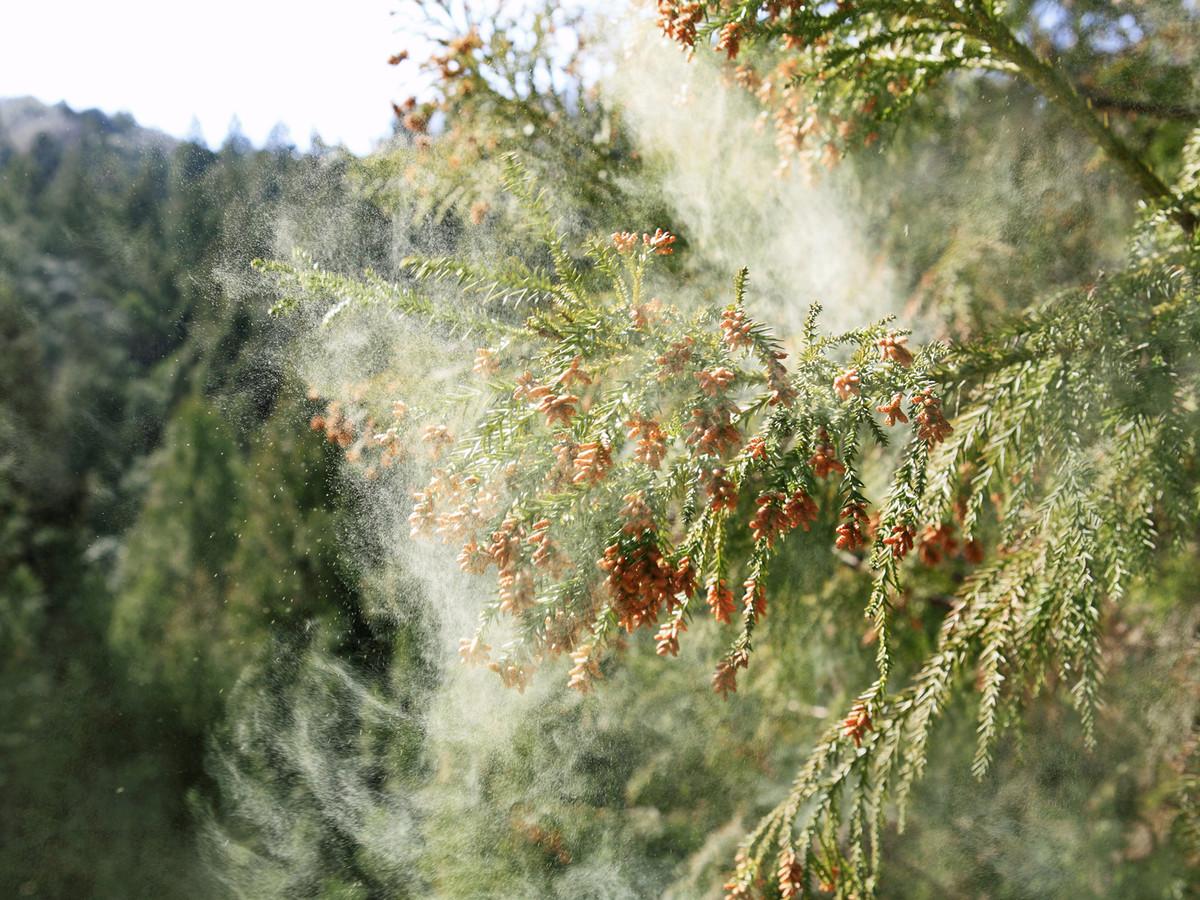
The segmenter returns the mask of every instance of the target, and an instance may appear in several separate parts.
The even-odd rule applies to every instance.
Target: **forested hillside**
[[[269,254],[279,221],[300,197],[316,217],[322,202],[341,211],[344,162],[336,153],[301,155],[288,146],[257,150],[232,137],[218,151],[141,130],[131,119],[5,100],[0,117],[0,297],[3,342],[0,429],[0,569],[5,722],[0,772],[4,804],[0,890],[7,896],[197,896],[211,890],[199,864],[191,796],[211,789],[203,767],[211,733],[244,662],[316,619],[332,623],[335,643],[350,657],[374,640],[360,625],[356,573],[338,549],[346,507],[328,450],[309,431],[302,396],[276,358],[281,337],[259,297],[238,287],[255,256]]]
[[[421,91],[397,104],[394,138],[365,159],[325,145],[255,147],[235,132],[217,149],[143,129],[131,117],[0,99],[0,896],[63,898],[1185,897],[1200,888],[1200,609],[1196,603],[1198,244],[1197,14],[1166,3],[927,7],[837,6],[661,2],[621,25],[543,4],[468,21],[426,2],[393,62]]]

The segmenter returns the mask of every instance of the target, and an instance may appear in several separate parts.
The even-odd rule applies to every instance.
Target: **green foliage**
[[[618,631],[658,624],[658,654],[674,655],[702,583],[718,621],[730,615],[725,581],[745,578],[742,627],[716,669],[715,690],[732,691],[766,607],[765,570],[781,534],[816,517],[817,480],[840,469],[843,484],[825,503],[842,507],[838,547],[858,547],[868,508],[858,465],[864,436],[887,445],[874,411],[894,422],[907,395],[916,436],[892,462],[892,485],[880,509],[870,564],[876,575],[864,608],[877,636],[878,679],[859,695],[845,720],[822,735],[785,798],[749,836],[728,889],[731,896],[750,896],[769,877],[785,897],[820,889],[848,896],[877,890],[882,828],[890,810],[903,817],[910,791],[925,769],[932,726],[974,669],[981,698],[974,774],[985,776],[998,733],[1052,680],[1063,683],[1079,713],[1085,745],[1094,743],[1103,607],[1124,598],[1131,576],[1148,570],[1165,545],[1190,538],[1197,496],[1194,398],[1198,328],[1197,261],[1190,233],[1165,229],[1166,213],[1147,220],[1126,270],[1089,288],[1052,298],[1013,324],[958,348],[910,354],[883,325],[842,336],[821,338],[811,315],[791,375],[773,335],[746,317],[744,271],[717,331],[715,312],[643,305],[647,264],[658,253],[671,253],[672,235],[619,233],[575,260],[559,235],[546,235],[555,275],[542,305],[529,311],[524,335],[480,352],[476,364],[490,399],[473,429],[415,499],[413,527],[465,543],[459,560],[467,572],[499,567],[500,596],[482,610],[480,632],[461,643],[465,662],[488,661],[487,630],[512,615],[512,637],[490,664],[506,685],[524,690],[536,665],[564,652],[572,656],[570,686],[587,691]],[[932,653],[913,667],[909,687],[891,694],[890,611],[909,579],[901,562],[919,534],[931,559],[954,520],[972,547],[986,537],[992,559],[961,582]],[[758,498],[752,546],[731,550],[726,538],[741,491]],[[536,224],[550,222],[541,199],[518,171],[510,180]],[[935,390],[954,398],[954,429],[946,425]],[[438,454],[446,430],[431,424],[423,432]],[[529,367],[515,379],[498,377],[510,359]],[[455,267],[438,260],[424,270],[435,278]],[[826,354],[843,344],[855,348],[835,360]]]
[[[815,313],[794,333],[775,327],[767,293],[689,240],[685,202],[612,105],[567,67],[588,64],[575,19],[551,4],[495,20],[436,2],[429,86],[402,113],[395,144],[370,158],[171,144],[94,113],[23,148],[0,147],[0,585],[0,693],[11,700],[4,740],[0,880],[5,894],[44,896],[711,896],[744,834],[729,893],[912,896],[1185,896],[1196,888],[1195,617],[1190,613],[1197,502],[1197,249],[1186,233],[1200,174],[1200,136],[1187,141],[1195,11],[1154,3],[1116,10],[1090,0],[1074,6],[666,4],[730,57],[788,146],[849,163],[835,178],[863,213],[870,251],[893,263],[917,333],[955,334],[906,358],[891,320],[828,336]],[[395,549],[390,525],[425,457],[446,443],[445,425],[459,435],[414,511],[506,576],[463,655],[491,658],[502,679],[529,692],[506,696],[490,673],[446,666],[438,643],[482,582],[453,579],[427,550]],[[345,470],[280,365],[277,341],[301,333],[335,370],[321,387],[348,394],[323,430],[362,464]],[[682,232],[669,258],[636,241],[588,239],[637,222]],[[727,610],[721,581],[751,583],[737,622],[712,622],[699,598]],[[631,560],[668,584],[647,594],[616,590]],[[263,316],[268,293],[283,313],[313,300],[311,321]],[[717,417],[712,440],[689,425],[693,410]],[[913,431],[884,424],[897,393]],[[719,686],[739,689],[725,700],[704,683],[717,662]],[[473,379],[458,353],[481,344]],[[1117,166],[1096,167],[1088,134]]]
[[[230,430],[211,409],[197,403],[181,409],[166,436],[167,455],[162,457],[139,524],[130,534],[121,594],[113,612],[112,641],[125,658],[135,681],[142,684],[161,683],[180,704],[185,723],[200,723],[212,718],[214,709],[195,692],[230,683],[237,663],[232,640],[213,640],[212,627],[226,630],[229,621],[221,616],[224,575],[235,546],[235,530],[239,515],[234,489],[237,482],[235,446]]]

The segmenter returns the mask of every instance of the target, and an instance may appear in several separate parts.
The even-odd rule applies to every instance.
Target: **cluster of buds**
[[[494,661],[489,664],[489,669],[497,673],[500,677],[502,684],[507,688],[514,688],[522,694],[532,679],[533,672],[530,667],[519,664],[507,659]]]
[[[558,425],[569,427],[573,418],[577,412],[576,405],[580,400],[577,396],[567,393],[556,395],[548,387],[540,386],[530,391],[530,398],[536,400],[536,409],[546,417],[546,423],[549,428]]]
[[[865,504],[859,501],[851,501],[846,504],[841,511],[841,516],[845,521],[837,527],[835,545],[839,550],[853,551],[864,546],[866,542],[866,532],[869,521]]]
[[[310,428],[315,432],[323,432],[327,440],[345,450],[354,442],[355,436],[353,426],[344,413],[339,403],[335,402],[328,405],[325,415],[314,415],[310,421]]]
[[[482,225],[491,209],[491,205],[486,200],[478,199],[471,204],[468,214],[470,222],[476,226]]]
[[[397,427],[392,426],[382,433],[374,434],[374,442],[382,448],[379,461],[384,467],[390,467],[397,461],[403,459],[405,453]]]
[[[966,562],[975,565],[983,561],[984,555],[983,545],[978,539],[973,538],[963,543],[962,554]]]
[[[802,489],[796,489],[788,498],[783,510],[791,530],[799,526],[808,532],[810,522],[815,521],[819,514],[818,508],[814,500]]]
[[[776,875],[779,892],[782,900],[790,900],[801,895],[804,889],[804,870],[793,849],[789,846],[778,857],[778,867]]]
[[[732,418],[738,411],[736,406],[726,400],[721,400],[716,403],[693,408],[690,429],[685,439],[689,444],[694,446],[701,455],[722,456],[737,450],[742,440],[741,433],[733,423]]]
[[[893,332],[876,341],[876,345],[880,352],[881,361],[893,361],[904,367],[908,367],[912,365],[914,358],[910,350],[905,346],[908,340],[907,336],[899,335]]]
[[[686,630],[686,622],[678,615],[673,615],[670,619],[662,624],[656,634],[656,653],[660,656],[677,656],[679,651],[679,633]]]
[[[731,511],[736,509],[738,498],[736,486],[727,477],[726,469],[717,466],[710,471],[706,486],[710,508],[716,511],[722,510]]]
[[[859,701],[852,709],[850,713],[842,723],[842,730],[843,736],[850,738],[854,741],[856,747],[861,747],[862,740],[867,732],[873,729],[872,723],[866,703]]]
[[[753,67],[747,64],[740,64],[735,68],[734,75],[734,80],[739,86],[748,91],[753,92],[760,86],[761,80]]]
[[[750,577],[745,580],[743,584],[744,591],[742,601],[744,611],[758,619],[765,617],[767,602],[765,587],[761,580],[755,577]]]
[[[614,246],[619,253],[630,253],[636,248],[638,240],[637,233],[625,231],[623,232],[614,232],[611,236],[611,240]]]
[[[664,607],[671,608],[676,602],[676,595],[690,595],[695,590],[695,573],[688,558],[684,556],[674,568],[659,550],[655,534],[651,532],[639,540],[614,543],[607,548],[598,566],[607,573],[606,583],[619,624],[628,632],[653,624]]]
[[[734,596],[728,587],[725,579],[713,576],[708,582],[706,600],[715,620],[719,623],[726,624],[730,623],[735,607]]]
[[[458,554],[457,561],[462,571],[468,574],[480,575],[484,574],[492,561],[492,556],[473,538],[465,543]]]
[[[973,538],[962,543],[961,547],[955,538],[953,525],[945,523],[927,525],[922,531],[919,538],[918,555],[922,563],[929,566],[935,566],[941,563],[943,559],[952,557],[959,550],[964,560],[973,565],[982,562],[984,555],[982,545],[978,539]]]
[[[662,309],[662,302],[657,298],[653,298],[648,302],[632,305],[629,312],[631,323],[635,329],[644,329],[653,321],[657,319]]]
[[[449,511],[437,516],[437,536],[445,542],[463,540],[480,528],[493,512],[498,496],[494,490],[479,490],[480,481],[476,476],[445,475],[440,471],[436,471],[427,488],[427,495],[438,499],[443,507],[448,507]]]
[[[794,156],[806,149],[810,138],[818,129],[817,107],[793,87],[797,73],[798,59],[794,57],[783,61],[771,76],[764,79],[758,84],[756,95],[760,102],[769,107],[774,106],[772,117],[775,131],[775,145],[780,157],[780,169],[786,169]]]
[[[736,378],[736,373],[727,367],[722,366],[709,370],[702,370],[695,372],[693,376],[697,379],[701,392],[710,397],[714,397],[725,390]]]
[[[561,490],[571,483],[575,473],[574,460],[580,446],[572,440],[564,436],[564,438],[556,442],[553,448],[555,463],[546,474],[546,482],[553,490]]]
[[[953,535],[953,526],[942,523],[927,525],[922,531],[919,538],[918,557],[922,563],[928,566],[936,566],[946,557],[954,554],[959,547]]]
[[[592,384],[593,379],[582,367],[582,357],[575,356],[567,368],[555,378],[554,383],[557,386],[569,387],[573,385],[587,386]]]
[[[535,822],[528,822],[515,816],[512,823],[513,831],[530,844],[536,846],[550,859],[554,860],[558,865],[565,866],[570,864],[573,857],[565,845],[561,831],[555,828],[546,828]]]
[[[853,396],[859,396],[861,392],[861,377],[857,369],[851,368],[834,377],[833,386],[840,400],[844,401]]]
[[[531,395],[539,386],[538,382],[531,372],[527,370],[515,378],[515,386],[513,392],[513,400],[518,401],[524,400],[532,402]]]
[[[779,156],[779,172],[784,173],[799,161],[806,174],[818,156],[830,167],[840,159],[840,152],[834,142],[835,135],[843,139],[848,136],[852,124],[839,121],[836,117],[822,118],[818,107],[807,93],[797,89],[801,64],[798,56],[790,52],[806,49],[802,36],[785,33],[782,37],[783,48],[789,52],[770,73],[759,81],[755,90],[756,99],[767,109],[771,110],[775,133],[775,143]]]
[[[765,541],[768,547],[774,546],[776,539],[797,527],[809,530],[809,524],[818,516],[818,508],[812,498],[802,489],[797,489],[790,495],[783,491],[768,492],[758,496],[756,512],[750,522],[750,528],[756,542]]]
[[[580,647],[570,655],[573,665],[568,674],[568,687],[586,694],[591,688],[592,682],[602,677],[598,660],[592,656],[593,646],[589,644]]]
[[[533,607],[535,600],[535,588],[533,573],[524,568],[514,568],[501,571],[498,577],[499,590],[499,611],[515,616]]]
[[[444,542],[463,540],[484,524],[488,511],[483,507],[489,505],[486,501],[493,495],[483,495],[485,502],[483,506],[473,501],[469,496],[463,497],[460,503],[450,511],[444,513],[437,518],[437,536]]]
[[[520,556],[520,548],[523,537],[521,526],[515,518],[510,516],[505,518],[497,530],[492,534],[490,542],[487,547],[487,552],[493,561],[502,572],[509,571],[515,568]]]
[[[454,437],[445,425],[433,424],[427,426],[422,430],[421,439],[429,448],[430,453],[433,459],[438,459],[454,442]]]
[[[645,233],[641,235],[642,245],[650,251],[657,255],[672,255],[674,251],[675,235],[661,228],[657,228],[653,234]],[[627,231],[613,232],[610,238],[618,253],[625,254],[631,253],[636,249],[638,242],[638,237],[636,233]]]
[[[628,439],[637,441],[634,452],[634,459],[653,469],[659,469],[667,451],[666,434],[657,422],[635,414],[626,424]]]
[[[463,55],[483,47],[483,42],[477,30],[472,27],[466,34],[460,35],[453,38],[447,42],[447,47],[450,53],[457,55]]]
[[[748,318],[740,305],[735,304],[727,307],[723,310],[720,326],[722,333],[722,340],[730,352],[753,345],[753,340],[751,334],[753,327],[753,322]]]
[[[819,157],[828,167],[837,164],[850,138],[858,138],[868,147],[879,138],[878,131],[867,127],[880,119],[875,110],[879,98],[870,96],[848,119],[833,115],[823,117],[807,91],[797,89],[803,63],[797,52],[811,47],[820,51],[826,43],[822,38],[810,46],[802,35],[791,33],[786,25],[774,30],[785,52],[773,70],[760,75],[748,66],[738,66],[734,77],[738,83],[753,93],[765,111],[760,121],[766,122],[768,110],[775,125],[775,141],[780,157],[779,171],[784,173],[798,161],[806,174]],[[745,39],[745,26],[738,30],[731,24],[720,30],[717,47],[734,57],[740,41]],[[776,21],[785,11],[800,9],[805,3],[792,0],[777,0],[762,4],[758,14],[766,13],[765,22]],[[839,7],[844,8],[849,4],[842,2]]]
[[[499,496],[493,489],[480,489],[480,480],[474,476],[447,475],[441,470],[435,470],[424,491],[413,491],[414,506],[409,518],[411,537],[429,537],[434,534],[445,542],[464,540],[473,535],[493,513]],[[458,558],[465,571],[480,574],[486,567],[478,557],[479,549],[473,537]],[[435,505],[446,511],[437,513]]]
[[[568,428],[577,411],[576,406],[580,399],[566,390],[556,393],[552,387],[539,383],[530,372],[526,371],[516,379],[513,394],[514,400],[527,402],[546,417],[547,426],[552,427],[558,424]],[[569,384],[572,376],[577,375],[588,380],[583,383],[590,383],[590,378],[577,368],[578,358],[571,367],[554,381],[556,386]]]
[[[528,542],[534,549],[531,555],[531,561],[536,568],[549,569],[553,572],[560,572],[563,567],[563,560],[557,544],[550,536],[551,520],[543,518],[533,524]]]
[[[761,435],[757,435],[747,441],[744,452],[747,458],[763,461],[767,459],[768,455],[766,438]]]
[[[533,573],[522,564],[521,546],[526,534],[518,521],[510,516],[504,520],[492,536],[486,551],[499,570],[498,580],[500,591],[500,611],[516,615],[534,606],[535,587]]]
[[[743,28],[738,22],[728,22],[720,30],[716,47],[718,51],[725,52],[729,60],[734,60],[738,55],[743,34]]]
[[[940,399],[927,390],[913,395],[912,404],[919,438],[931,444],[935,444],[944,441],[954,430],[945,418],[942,412]]]
[[[419,106],[416,96],[409,96],[400,104],[392,103],[393,112],[406,130],[415,134],[423,135],[428,127],[430,111],[426,106]]]
[[[876,411],[883,415],[885,423],[889,427],[893,426],[898,422],[907,424],[909,420],[902,410],[901,406],[904,396],[900,393],[896,393],[889,403],[876,406]]]
[[[813,454],[809,461],[815,476],[819,478],[826,477],[834,472],[844,474],[846,470],[844,464],[836,458],[836,452],[825,429],[821,428],[818,434],[818,441]]]
[[[762,878],[756,874],[757,869],[749,864],[745,847],[740,847],[735,856],[735,870],[733,875],[723,886],[725,893],[725,900],[748,900],[761,894],[763,885]]]
[[[580,445],[578,453],[574,456],[573,467],[572,484],[576,485],[593,484],[602,480],[612,465],[611,447],[599,441],[594,441]]]
[[[483,378],[489,378],[495,375],[499,371],[500,365],[495,351],[489,348],[477,348],[473,368],[473,372],[477,375]]]
[[[643,492],[638,491],[625,495],[623,499],[624,503],[620,514],[623,521],[622,532],[638,538],[648,531],[653,531],[655,527],[655,522],[652,510],[646,502]]]
[[[581,618],[563,609],[558,608],[547,614],[543,620],[544,633],[544,645],[548,654],[555,657],[564,652],[571,652],[575,649],[583,624]]]
[[[694,339],[688,335],[671,345],[655,359],[661,370],[658,377],[662,379],[681,374],[687,366],[691,359],[693,353]]]
[[[898,524],[893,526],[890,534],[883,539],[883,543],[889,547],[894,559],[903,559],[912,549],[914,545],[915,533],[911,527]]]
[[[653,235],[643,233],[642,237],[643,245],[652,250],[655,254],[664,256],[673,254],[676,235],[657,227]]]
[[[437,520],[435,509],[434,491],[429,490],[424,491],[414,491],[412,495],[414,502],[414,506],[408,520],[410,527],[410,536],[415,537],[427,536],[431,535]]]
[[[782,360],[788,355],[783,351],[774,351],[767,360],[766,383],[770,395],[769,404],[773,406],[787,406],[794,402],[797,396],[797,392],[790,379]]]
[[[737,687],[737,669],[748,667],[749,659],[748,652],[744,649],[739,648],[719,662],[712,678],[713,691],[725,697],[730,693],[736,693]]]
[[[769,0],[764,5],[764,11],[766,15],[766,21],[771,22],[775,22],[787,15],[803,9],[807,4],[807,0]]]
[[[477,636],[476,637],[460,639],[458,651],[461,662],[468,665],[481,665],[487,662],[491,648]]]
[[[470,68],[470,53],[483,47],[483,42],[477,30],[472,28],[465,34],[457,36],[445,42],[446,52],[431,56],[427,64],[429,68],[436,69],[442,79],[451,80],[462,77]]]
[[[658,0],[658,26],[666,36],[680,44],[684,49],[691,51],[694,47],[697,36],[697,29],[704,19],[703,5],[698,2],[679,2],[679,0]]]

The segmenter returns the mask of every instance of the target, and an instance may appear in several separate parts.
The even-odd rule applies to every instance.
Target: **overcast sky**
[[[391,130],[391,100],[405,97],[405,69],[387,66],[387,57],[404,46],[402,18],[391,13],[400,5],[393,0],[204,0],[198,3],[181,0],[0,0],[0,97],[31,95],[49,104],[64,100],[75,109],[96,107],[107,112],[128,111],[141,123],[180,137],[186,135],[195,119],[208,143],[220,144],[236,114],[248,139],[260,144],[277,122],[285,123],[298,146],[305,147],[314,128],[327,143],[342,142],[360,154]]]

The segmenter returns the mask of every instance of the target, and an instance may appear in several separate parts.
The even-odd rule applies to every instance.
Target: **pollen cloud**
[[[848,171],[782,171],[771,125],[749,94],[732,83],[710,55],[701,52],[692,60],[665,39],[646,17],[633,16],[614,29],[611,67],[600,85],[633,133],[636,145],[656,172],[692,254],[731,274],[746,265],[751,270],[753,303],[784,333],[798,333],[810,303],[820,301],[826,310],[822,322],[835,329],[859,326],[897,310],[891,269],[865,242],[864,221],[847,201],[855,189]]]

